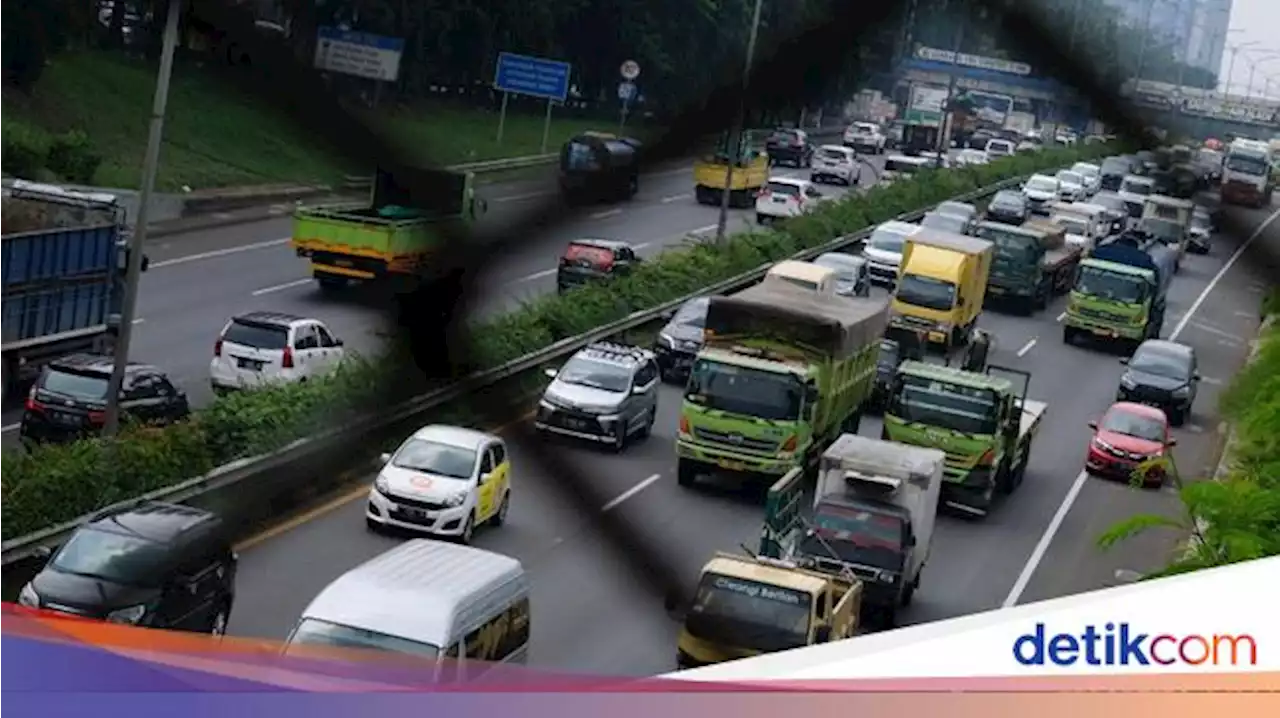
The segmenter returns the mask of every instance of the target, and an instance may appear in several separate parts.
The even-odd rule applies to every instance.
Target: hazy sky
[[[1257,67],[1254,77],[1253,94],[1260,95],[1265,85],[1265,77],[1270,76],[1269,96],[1280,99],[1280,15],[1280,0],[1234,0],[1231,13],[1228,46],[1249,45],[1238,52],[1231,80],[1231,93],[1243,95],[1250,72],[1248,59],[1256,63]],[[1229,49],[1224,54],[1221,76],[1225,82],[1232,54]]]

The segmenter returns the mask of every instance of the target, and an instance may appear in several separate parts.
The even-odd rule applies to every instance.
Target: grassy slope
[[[248,99],[192,64],[180,64],[175,71],[169,99],[159,180],[162,190],[188,185],[195,188],[291,181],[331,182],[344,172],[341,163],[315,149],[307,140],[305,130],[287,124],[268,108],[254,107]],[[94,184],[118,187],[138,187],[156,72],[143,63],[110,54],[88,53],[54,57],[30,100],[6,91],[3,123],[21,123],[55,133],[75,128],[87,132],[104,159]],[[496,144],[497,113],[421,106],[379,112],[378,121],[410,147],[421,147],[436,161],[449,164],[539,153],[541,144],[543,117],[509,114],[503,144]],[[575,132],[603,124],[553,118],[550,140],[552,150]],[[371,169],[363,167],[348,170],[363,174]]]

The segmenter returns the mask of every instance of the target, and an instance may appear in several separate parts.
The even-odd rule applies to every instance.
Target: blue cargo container
[[[2,298],[0,329],[2,336],[5,392],[7,396],[35,377],[45,362],[76,351],[109,351],[112,338],[107,326],[108,316],[118,311],[119,289],[117,264],[123,223],[121,213],[114,204],[65,194],[14,191],[5,195],[4,232],[0,240],[0,266]]]

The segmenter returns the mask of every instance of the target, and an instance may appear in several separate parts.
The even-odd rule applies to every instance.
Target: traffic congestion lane
[[[1172,452],[1178,468],[1188,482],[1212,478],[1225,437],[1217,407],[1221,394],[1246,360],[1249,343],[1258,331],[1260,301],[1275,279],[1243,261],[1218,274],[1237,246],[1220,243],[1214,246],[1209,262],[1197,262],[1189,267],[1205,299],[1191,316],[1186,315],[1200,294],[1186,304],[1187,294],[1179,291],[1180,316],[1167,321],[1165,336],[1196,348],[1202,379],[1188,424],[1172,432],[1179,443]],[[1137,489],[1118,481],[1076,475],[1080,490],[1074,501],[1061,510],[1064,515],[1048,548],[1038,560],[1018,601],[1024,603],[1116,585],[1162,567],[1187,537],[1184,532],[1173,529],[1153,529],[1101,553],[1098,549],[1097,539],[1118,523],[1139,514],[1156,514],[1180,520],[1186,515],[1172,483],[1159,490]],[[1280,250],[1280,223],[1274,210],[1241,211],[1249,226],[1259,228],[1272,219],[1253,242],[1266,244],[1273,256]],[[1082,425],[1077,450],[1077,466],[1081,465],[1092,430]],[[1114,398],[1115,382],[1105,385],[1110,396],[1091,418],[1098,418]],[[1062,564],[1079,567],[1075,572],[1055,569]]]

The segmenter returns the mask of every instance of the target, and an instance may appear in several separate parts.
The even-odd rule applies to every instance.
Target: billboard
[[[913,84],[910,89],[910,99],[904,119],[906,124],[917,125],[940,126],[942,121],[943,109],[946,104],[948,88],[930,85]]]
[[[973,106],[973,113],[981,123],[1003,128],[1014,104],[1013,96],[971,89],[960,91],[957,100],[966,100]]]

